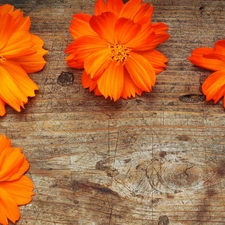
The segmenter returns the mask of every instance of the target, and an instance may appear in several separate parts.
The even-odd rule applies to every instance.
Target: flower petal
[[[14,9],[14,6],[13,6],[9,4],[3,4],[5,5],[1,5],[0,8],[0,14],[12,14]]]
[[[203,92],[206,96],[206,100],[208,101],[213,99],[215,104],[216,103],[217,103],[221,97],[225,95],[225,70],[220,70],[222,71],[217,71],[210,75],[204,82],[202,86],[202,90]]]
[[[0,19],[1,23],[0,30],[0,38],[1,36],[0,43],[0,52],[1,50],[5,45],[12,35],[15,30],[15,22],[12,16],[8,14],[4,15],[1,15],[0,13]]]
[[[11,147],[11,143],[10,139],[7,138],[7,137],[0,134],[0,155],[2,151],[6,148],[10,148]]]
[[[217,53],[221,53],[221,54],[225,55],[225,40],[220,40],[216,42],[214,48],[214,49]]]
[[[84,67],[87,73],[90,74],[91,79],[96,79],[100,76],[102,75],[102,74],[107,68],[110,64],[111,63],[109,50],[107,49],[102,49],[92,54],[88,57],[87,58],[84,63]]]
[[[0,116],[4,116],[6,112],[5,106],[5,102],[0,98]]]
[[[1,55],[3,55],[6,59],[15,58],[21,56],[31,54],[36,52],[33,50],[32,49],[33,45],[34,45],[31,40],[31,36],[29,32],[23,31],[18,31],[13,33],[7,43],[1,50]]]
[[[0,188],[0,210],[2,213],[1,217],[0,215],[0,222],[3,224],[9,224],[7,223],[6,223],[5,216],[11,221],[14,223],[19,219],[20,215],[19,209],[15,201],[8,193],[8,192],[1,187]],[[1,221],[2,218],[3,221]]]
[[[107,11],[107,7],[104,0],[97,0],[97,1],[94,8],[95,15],[100,15],[102,13]]]
[[[0,71],[1,75],[0,84],[1,87],[0,92],[0,98],[5,102],[8,104],[17,111],[20,111],[20,107],[21,107],[25,106],[22,104],[27,101],[27,97],[22,93],[11,76],[7,70],[5,70],[1,65],[0,67]]]
[[[211,56],[212,57],[207,57],[208,54],[209,56],[213,53],[213,49],[207,48],[198,48],[194,50],[191,55],[188,59],[191,63],[197,66],[207,69],[215,71],[219,70],[223,70],[225,67],[225,62],[219,59],[215,59],[215,57]]]
[[[31,34],[31,42],[34,44],[32,48],[34,51],[34,53],[32,54],[27,55],[14,58],[12,58],[13,61],[18,62],[23,69],[28,73],[33,73],[42,70],[46,63],[45,59],[42,57],[49,52],[47,51],[42,48],[44,44],[43,40],[39,37],[35,35]]]
[[[121,92],[121,97],[125,99],[132,97],[135,97],[136,93],[140,96],[141,95],[143,91],[135,85],[129,74],[125,68],[124,71],[124,85],[122,93]]]
[[[141,55],[148,60],[153,67],[155,71],[156,75],[157,74],[161,72],[166,68],[166,64],[165,64],[168,60],[162,53],[154,49],[147,51],[135,52]]]
[[[115,101],[119,99],[123,90],[124,82],[124,69],[122,64],[116,64],[116,62],[111,62],[107,69],[105,71],[99,78],[97,81],[98,88],[101,94],[106,98],[110,97],[111,101],[112,99]]]
[[[8,219],[3,210],[2,209],[3,206],[0,205],[0,224],[4,225],[8,225]]]
[[[11,16],[12,16],[16,26],[16,31],[22,30],[25,31],[29,31],[31,23],[30,18],[28,17],[24,17],[23,11],[22,13],[20,10],[21,9],[18,9],[14,11],[14,6],[7,4],[3,4],[5,5],[0,6],[0,14],[6,16],[7,14]],[[3,21],[1,20],[0,20],[1,22]]]
[[[132,20],[139,10],[142,4],[142,0],[130,0],[125,4],[124,5],[120,13],[120,17],[123,17],[128,18]]]
[[[28,170],[29,166],[29,164],[22,152],[20,148],[7,148],[3,150],[0,156],[1,167],[0,174],[0,182],[5,181],[13,181],[18,179]]]
[[[164,32],[155,33],[154,29],[150,24],[147,26],[142,26],[142,30],[132,39],[126,44],[127,46],[128,47],[136,51],[145,51],[153,49],[158,45],[166,40],[170,37],[170,35],[163,31]]]
[[[92,80],[90,77],[90,75],[84,70],[83,74],[82,75],[82,86],[85,88],[89,88],[89,90],[90,92],[96,89],[97,87],[97,82]]]
[[[15,62],[9,61],[11,60],[6,60],[4,63],[0,64],[0,74],[1,72],[0,86],[2,87],[0,90],[0,98],[16,110],[20,112],[20,107],[24,107],[24,103],[27,103],[28,99],[28,96],[32,97],[36,95],[34,91],[38,89],[37,85],[33,82],[23,69]]]
[[[114,28],[117,20],[117,16],[114,14],[110,12],[105,12],[98,16],[92,16],[92,18],[90,20],[90,25],[91,27],[97,34],[108,42],[112,44],[114,44],[115,41],[114,36]]]
[[[122,0],[107,0],[105,4],[104,0],[97,0],[96,4],[95,5],[95,15],[99,15],[104,12],[111,12],[118,16],[124,4]]]
[[[140,24],[136,24],[130,20],[125,18],[119,18],[116,23],[115,26],[115,41],[118,43],[125,44],[136,36],[140,32],[141,28],[142,28]]]
[[[96,35],[96,34],[92,29],[90,26],[89,21],[91,17],[90,15],[81,13],[79,14],[75,14],[73,17],[72,23],[70,27],[69,28],[71,34],[74,39],[86,35],[84,36],[92,35]]]
[[[93,36],[84,36],[77,39],[71,44],[67,47],[65,52],[68,54],[71,54],[66,58],[68,66],[75,68],[83,68],[84,66],[84,60],[92,54],[99,51],[99,50],[106,49],[108,48],[108,44],[104,40],[99,37]]]
[[[10,195],[13,198],[17,205],[22,205],[27,204],[32,200],[32,196],[34,195],[33,191],[34,187],[33,182],[26,176],[22,176],[22,177],[14,181],[9,181],[11,182],[5,181],[7,182],[1,182],[1,188],[5,189]]]
[[[126,62],[125,66],[131,78],[137,87],[139,87],[141,90],[149,92],[152,90],[152,86],[154,86],[156,79],[156,75],[152,66],[148,61],[147,59],[146,59],[142,56],[134,52],[130,52],[130,57],[128,57]]]
[[[154,9],[153,5],[152,5],[148,3],[145,3],[141,5],[141,6],[134,16],[133,19],[134,22],[141,23],[142,25],[144,24],[140,21],[143,21],[143,17],[145,21],[145,23],[149,23],[151,22],[154,10]]]

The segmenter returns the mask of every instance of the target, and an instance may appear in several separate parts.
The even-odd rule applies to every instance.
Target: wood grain
[[[21,146],[31,165],[28,174],[35,183],[35,195],[31,204],[21,207],[21,218],[17,224],[22,225],[149,225],[225,225],[225,128],[224,111],[221,100],[216,106],[211,102],[206,102],[200,88],[202,83],[211,72],[193,66],[186,59],[194,48],[202,46],[212,47],[215,41],[224,38],[225,28],[225,1],[197,0],[151,0],[155,7],[154,21],[163,21],[169,25],[171,38],[157,48],[169,58],[168,68],[157,77],[157,83],[152,93],[146,93],[134,99],[112,102],[101,97],[96,97],[81,87],[81,70],[76,70],[66,67],[64,49],[72,40],[68,31],[68,27],[74,13],[82,12],[92,14],[95,1],[81,0],[0,0],[1,4],[7,3],[14,4],[16,8],[21,8],[32,20],[32,32],[42,37],[49,52],[46,57],[47,65],[44,70],[31,76],[40,88],[35,98],[32,98],[20,114],[7,107],[7,115],[1,119],[0,132],[12,139],[13,146]],[[74,80],[69,74],[74,74]]]

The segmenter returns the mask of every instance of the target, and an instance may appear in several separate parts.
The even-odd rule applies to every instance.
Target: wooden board
[[[17,224],[22,225],[149,225],[225,225],[225,115],[221,100],[216,106],[211,102],[205,102],[200,88],[202,83],[211,72],[193,66],[186,59],[194,48],[204,46],[213,47],[215,41],[225,38],[225,0],[166,0],[151,0],[155,7],[154,21],[162,21],[169,25],[171,38],[157,48],[169,58],[168,68],[157,77],[157,83],[152,92],[130,100],[120,100],[115,103],[102,97],[97,97],[82,88],[81,83],[82,70],[76,70],[66,67],[64,49],[72,40],[68,30],[73,13],[82,12],[92,14],[95,0],[0,0],[1,4],[7,3],[14,4],[16,8],[21,8],[32,20],[32,32],[42,37],[49,52],[46,57],[47,65],[44,70],[31,76],[40,88],[35,98],[32,98],[21,113],[17,113],[8,107],[6,116],[0,119],[0,132],[12,139],[13,146],[18,146],[22,148],[31,165],[28,173],[35,185],[35,195],[31,204],[21,207],[21,218]],[[74,81],[69,77],[60,76],[61,72],[70,72],[74,74]]]

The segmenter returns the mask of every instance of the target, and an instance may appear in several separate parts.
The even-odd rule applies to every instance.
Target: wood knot
[[[191,191],[196,188],[197,189],[201,188],[209,183],[211,179],[215,176],[215,171],[207,164],[203,162],[196,161],[190,158],[188,159],[180,159],[179,161],[175,161],[171,160],[166,162],[163,162],[160,160],[155,159],[151,164],[151,166],[148,166],[147,173],[147,177],[152,187],[162,193],[176,193],[184,191],[186,192]]]
[[[181,102],[190,103],[196,103],[205,101],[206,97],[204,95],[196,94],[186,94],[188,95],[183,95],[179,97],[179,99]]]
[[[62,86],[67,86],[72,85],[74,80],[74,76],[73,73],[67,72],[61,72],[61,73],[57,79],[57,83]]]
[[[168,225],[169,223],[169,218],[165,215],[159,217],[158,225]]]
[[[107,176],[112,177],[116,176],[117,174],[118,176],[118,170],[114,168],[109,165],[107,165],[107,160],[105,161],[106,160],[101,160],[97,162],[95,168],[99,170],[105,171],[107,175]]]

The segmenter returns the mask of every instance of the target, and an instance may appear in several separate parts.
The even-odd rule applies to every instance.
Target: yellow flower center
[[[123,45],[119,44],[120,43],[116,43],[113,45],[109,45],[109,48],[111,56],[112,61],[114,61],[118,63],[122,62],[123,64],[126,62],[128,55],[129,57],[129,51],[130,53],[131,49],[129,49]]]

